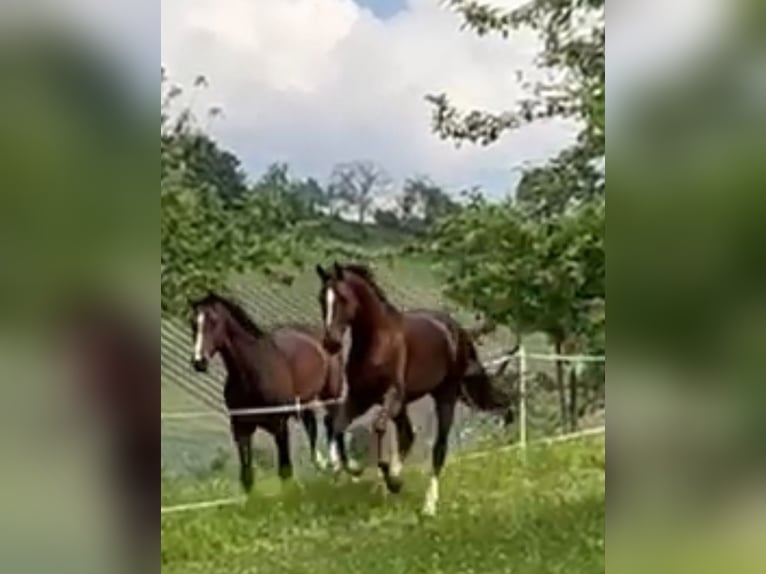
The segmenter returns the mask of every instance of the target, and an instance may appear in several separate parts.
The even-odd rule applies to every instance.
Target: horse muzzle
[[[193,367],[196,372],[201,373],[206,373],[208,370],[208,363],[207,359],[203,358],[193,358],[191,362]]]

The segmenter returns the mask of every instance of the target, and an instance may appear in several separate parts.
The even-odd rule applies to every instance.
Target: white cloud
[[[522,33],[507,41],[491,38],[480,39],[459,29],[459,17],[441,8],[437,0],[411,0],[406,10],[385,21],[350,0],[162,0],[162,60],[173,78],[188,85],[196,74],[205,74],[211,82],[210,100],[223,106],[227,118],[213,128],[218,137],[241,156],[252,174],[274,161],[287,161],[297,172],[325,179],[335,162],[366,157],[382,163],[396,180],[415,173],[425,173],[454,189],[479,183],[500,192],[509,190],[513,167],[525,161],[541,161],[568,143],[574,127],[555,123],[533,127],[508,135],[492,148],[455,147],[431,134],[429,108],[423,97],[428,93],[446,92],[461,106],[504,110],[522,95],[514,77],[517,69],[533,72],[532,60],[539,47],[533,34]]]

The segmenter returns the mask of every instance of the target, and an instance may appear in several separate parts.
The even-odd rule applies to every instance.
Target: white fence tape
[[[247,499],[244,497],[234,497],[230,498],[225,498],[207,501],[198,502],[161,507],[161,515],[166,515],[192,511],[232,506],[245,503]]]
[[[211,410],[194,412],[167,412],[161,413],[161,421],[175,421],[195,419],[199,418],[249,416],[264,416],[277,414],[296,413],[342,403],[345,399],[346,389],[340,398],[304,403],[298,402],[291,404],[266,407],[239,409],[223,412]],[[520,371],[526,374],[527,368],[524,359],[532,360],[578,362],[600,362],[605,363],[607,357],[595,355],[566,355],[527,353],[523,347],[515,354],[503,355],[485,362],[485,367],[492,368],[504,365],[515,359],[520,363]],[[520,389],[524,393],[525,389]],[[522,380],[522,384],[526,382]]]
[[[549,354],[527,353],[526,355],[528,359],[547,361],[553,362],[557,361],[570,362],[585,362],[606,363],[606,356],[600,355],[569,355]]]
[[[279,405],[271,407],[236,409],[224,412],[215,411],[183,412],[169,412],[161,413],[161,420],[183,420],[206,417],[229,416],[246,416],[269,415],[291,413],[299,413],[306,410],[310,410],[341,403],[345,401],[345,393],[339,398],[320,401],[303,402],[297,401],[293,404]]]

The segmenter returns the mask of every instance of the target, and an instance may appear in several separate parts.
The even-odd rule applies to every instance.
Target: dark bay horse
[[[302,326],[281,327],[271,332],[262,331],[237,303],[212,292],[202,299],[192,302],[194,344],[193,367],[199,372],[206,372],[209,361],[219,353],[227,371],[224,392],[225,404],[230,411],[295,405],[297,401],[307,403],[316,400],[337,400],[342,393],[343,374],[339,357],[332,356],[323,348],[321,331]],[[300,416],[309,438],[313,459],[318,466],[324,466],[317,448],[317,414],[313,409],[274,414],[230,415],[232,436],[237,446],[240,464],[240,481],[245,491],[249,493],[253,484],[252,436],[259,427],[274,436],[277,449],[279,474],[283,480],[292,477],[292,465],[290,457],[288,422],[292,416]],[[328,438],[335,436],[331,427],[339,406],[328,406],[325,421]],[[331,442],[331,460],[338,451]]]
[[[506,424],[512,421],[511,394],[495,389],[479,360],[471,334],[445,313],[430,311],[400,312],[387,298],[367,267],[356,265],[336,265],[329,271],[317,265],[317,272],[322,281],[320,299],[325,325],[324,345],[331,353],[339,353],[345,332],[350,329],[351,345],[346,365],[347,399],[335,422],[334,430],[342,461],[348,460],[340,436],[352,421],[378,403],[382,406],[373,424],[377,438],[378,464],[389,491],[398,492],[401,487],[401,461],[408,455],[414,440],[414,431],[406,409],[407,404],[426,395],[434,397],[437,420],[437,434],[432,453],[432,474],[423,510],[431,516],[435,513],[439,495],[439,476],[445,461],[449,434],[457,401],[462,398],[472,407],[506,416]],[[399,449],[393,450],[389,461],[381,460],[382,442],[390,419],[394,422]]]

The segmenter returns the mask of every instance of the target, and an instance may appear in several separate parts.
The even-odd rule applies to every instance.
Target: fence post
[[[522,344],[519,350],[519,391],[520,395],[519,430],[519,439],[522,450],[525,450],[527,445],[527,395],[527,353],[524,345]]]

